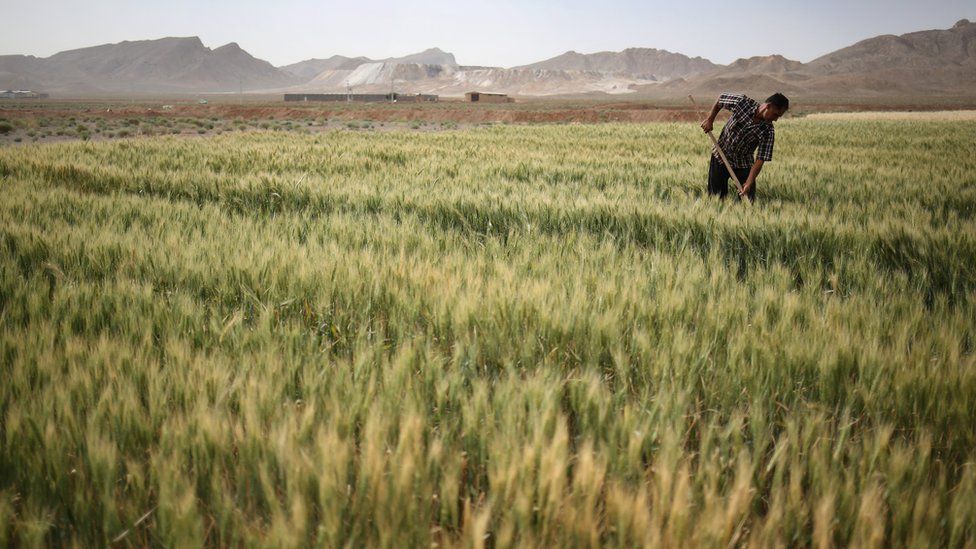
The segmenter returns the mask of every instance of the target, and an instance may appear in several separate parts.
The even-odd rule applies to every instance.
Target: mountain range
[[[827,54],[804,64],[786,59],[779,55],[741,59],[723,68],[669,81],[657,87],[635,86],[635,93],[665,96],[681,93],[714,93],[726,89],[753,90],[776,90],[809,96],[853,97],[880,97],[934,95],[976,96],[976,25],[964,18],[949,29],[920,31],[897,36],[887,35],[877,36]]]
[[[626,74],[650,80],[658,80],[689,76],[714,70],[721,66],[700,57],[690,58],[684,55],[663,50],[644,48],[629,48],[619,52],[601,52],[590,54],[583,54],[571,51],[550,59],[516,68],[531,69],[576,71],[593,71]]]
[[[127,41],[61,52],[47,58],[19,55],[0,56],[0,89],[32,89],[56,94],[147,93],[189,93],[205,91],[248,91],[301,83],[301,79],[284,72],[265,61],[254,58],[235,43],[230,43],[215,49],[206,48],[198,37],[169,37],[156,40]]]
[[[364,57],[351,58],[339,55],[333,56],[327,59],[310,59],[297,63],[280,67],[283,71],[308,81],[314,78],[326,70],[353,70],[359,66],[368,63],[384,62],[392,64],[424,64],[458,66],[453,54],[444,52],[437,48],[432,48],[422,52],[398,58],[390,58],[377,61]]]
[[[23,55],[0,55],[0,89],[30,89],[60,96],[155,94],[326,92],[386,92],[393,88],[400,93],[435,93],[448,96],[475,90],[534,96],[598,94],[626,94],[638,97],[675,97],[690,93],[712,93],[729,89],[758,93],[777,91],[807,96],[874,97],[925,95],[973,95],[976,83],[976,24],[964,19],[950,28],[872,37],[805,63],[774,55],[741,59],[722,66],[702,58],[651,48],[629,48],[619,52],[580,53],[572,51],[543,61],[512,68],[461,66],[452,54],[435,48],[404,57],[375,60],[364,57],[331,56],[278,67],[256,58],[233,42],[211,50],[196,37],[171,37],[154,40],[128,41],[61,52],[46,58]]]

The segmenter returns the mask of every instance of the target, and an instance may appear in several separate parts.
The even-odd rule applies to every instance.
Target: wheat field
[[[254,132],[194,139],[167,137],[0,147],[0,545],[509,547],[976,546],[976,125],[971,122],[796,120],[778,122],[776,156],[760,176],[757,205],[706,199],[707,140],[693,124],[615,124],[487,127],[434,133],[333,131],[316,135]]]
[[[926,110],[922,111],[870,111],[848,112],[824,112],[805,115],[812,120],[839,120],[858,121],[873,120],[926,121],[944,121],[969,122],[976,121],[976,110],[963,110],[937,111]]]

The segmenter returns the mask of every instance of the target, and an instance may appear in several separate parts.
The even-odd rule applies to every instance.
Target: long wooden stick
[[[719,154],[720,157],[726,167],[738,190],[741,192],[743,187],[720,146],[712,131],[708,131],[707,134],[710,138]],[[688,97],[701,116],[703,113],[699,108],[692,95],[688,95]]]

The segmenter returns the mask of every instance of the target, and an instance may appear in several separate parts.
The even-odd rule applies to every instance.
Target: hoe
[[[717,141],[712,131],[708,131],[707,134],[710,138],[719,154],[720,157],[726,167],[738,190],[742,191],[742,186],[738,178]],[[704,114],[699,108],[692,95],[688,95],[688,97],[691,101],[693,105],[698,111],[700,116]]]

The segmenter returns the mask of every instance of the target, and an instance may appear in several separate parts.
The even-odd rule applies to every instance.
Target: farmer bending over
[[[789,109],[789,99],[780,93],[775,93],[761,104],[743,94],[722,93],[714,105],[709,115],[701,125],[705,132],[710,132],[718,112],[724,107],[730,111],[731,115],[719,138],[718,143],[743,186],[738,196],[747,196],[750,201],[754,200],[756,180],[765,161],[772,161],[775,133],[773,123]],[[725,197],[728,191],[728,180],[730,176],[716,149],[713,148],[709,169],[707,190],[709,194]],[[753,152],[758,148],[758,158],[753,161]]]

